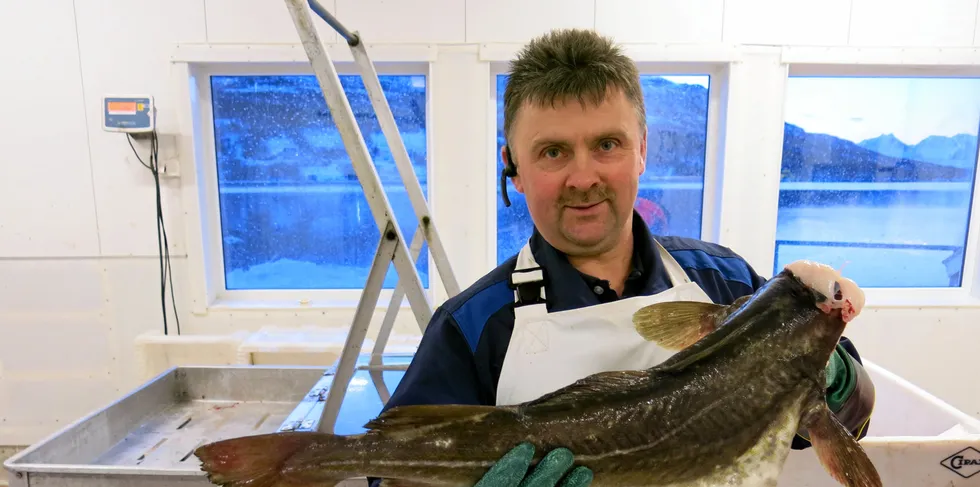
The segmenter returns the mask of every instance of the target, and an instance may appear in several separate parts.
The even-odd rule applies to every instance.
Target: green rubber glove
[[[856,384],[856,375],[854,370],[850,363],[850,357],[844,349],[838,345],[829,362],[826,371],[827,403],[832,412],[838,412],[843,404],[853,392]]]
[[[525,442],[515,447],[506,454],[492,467],[488,471],[474,487],[587,487],[591,484],[593,477],[592,471],[586,467],[580,466],[568,472],[573,467],[573,454],[568,449],[558,448],[551,451],[542,459],[531,473],[527,474],[535,450],[532,444]]]

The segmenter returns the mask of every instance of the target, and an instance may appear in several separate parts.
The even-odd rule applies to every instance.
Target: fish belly
[[[525,439],[527,432],[506,428],[500,433],[492,434],[479,427],[474,427],[471,435],[455,431],[425,431],[421,428],[384,437],[364,437],[357,446],[345,451],[338,451],[337,456],[330,458],[321,455],[317,462],[309,467],[340,478],[370,477],[392,479],[388,485],[414,485],[434,487],[473,487],[489,469],[504,459],[505,455]]]
[[[744,486],[775,487],[791,448],[791,443],[798,430],[799,421],[802,411],[803,398],[801,398],[790,407],[785,408],[777,417],[779,421],[774,421],[755,445],[732,462],[726,465],[719,465],[715,471],[694,482],[673,485],[668,484],[672,487]]]
[[[596,476],[590,487],[775,487],[791,448],[791,443],[798,430],[800,418],[807,399],[802,395],[798,395],[782,407],[778,414],[772,415],[773,421],[762,432],[755,443],[748,449],[734,458],[722,458],[706,455],[700,458],[686,458],[680,460],[702,465],[705,472],[695,479],[680,481],[658,478],[655,465],[646,471],[624,471],[617,468],[615,472],[609,471]]]

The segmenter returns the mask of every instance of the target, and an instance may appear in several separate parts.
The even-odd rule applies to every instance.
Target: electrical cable
[[[150,135],[151,152],[148,164],[142,160],[132,142],[133,136],[127,133],[127,141],[140,163],[150,171],[154,178],[156,197],[156,214],[158,249],[160,260],[161,286],[161,305],[163,318],[164,334],[168,336],[167,310],[166,305],[166,293],[168,277],[170,282],[171,301],[177,328],[177,334],[180,335],[180,322],[176,307],[176,298],[173,288],[172,269],[168,241],[163,214],[162,199],[159,171],[158,140],[157,134],[154,130]]]

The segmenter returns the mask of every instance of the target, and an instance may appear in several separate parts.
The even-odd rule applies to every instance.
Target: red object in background
[[[668,219],[666,212],[662,206],[646,198],[638,197],[634,206],[641,217],[654,234],[662,234],[667,231]]]

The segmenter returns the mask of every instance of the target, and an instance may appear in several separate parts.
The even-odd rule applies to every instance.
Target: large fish
[[[255,487],[333,485],[344,479],[358,477],[384,478],[392,486],[473,486],[491,466],[517,445],[528,441],[535,449],[534,463],[553,448],[566,447],[574,453],[575,463],[593,470],[593,486],[775,486],[797,431],[806,431],[825,470],[843,486],[881,486],[877,471],[860,445],[827,408],[824,371],[846,324],[864,307],[864,292],[829,266],[800,260],[790,265],[756,292],[728,306],[686,302],[654,304],[638,311],[633,318],[637,331],[644,337],[679,351],[661,365],[645,370],[597,373],[529,402],[513,406],[413,405],[392,408],[367,424],[365,434],[346,436],[316,433],[277,433],[218,441],[195,450],[210,481],[218,485]]]

